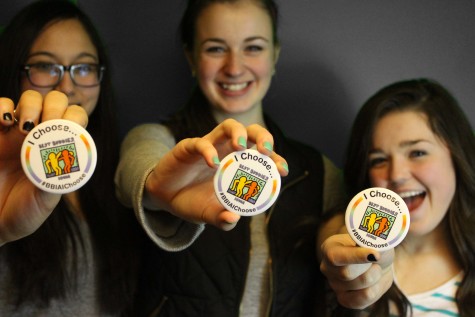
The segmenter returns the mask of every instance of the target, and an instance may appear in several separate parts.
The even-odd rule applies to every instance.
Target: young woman
[[[214,222],[203,231],[203,221],[182,224],[177,231],[171,231],[168,235],[186,237],[188,242],[167,249],[181,252],[167,253],[155,248],[151,251],[159,260],[152,262],[143,282],[149,293],[139,297],[139,306],[147,313],[153,311],[159,316],[193,315],[212,316],[310,316],[317,305],[323,303],[316,294],[324,288],[316,256],[316,234],[321,214],[341,198],[341,189],[338,171],[328,159],[312,148],[287,138],[263,110],[263,100],[271,83],[280,50],[277,34],[277,7],[273,1],[257,0],[218,1],[198,0],[189,2],[181,22],[181,37],[186,56],[197,84],[187,104],[162,125],[143,125],[132,130],[124,141],[121,161],[127,162],[135,156],[146,162],[128,168],[120,166],[117,175],[142,180],[141,184],[119,183],[119,191],[125,203],[134,204],[139,218],[153,240],[162,247],[163,237],[157,239],[155,223],[149,219],[157,214],[158,205],[150,204],[150,199],[168,186],[153,172],[162,164],[159,153],[151,153],[149,149],[169,148],[182,139],[203,136],[224,120],[231,118],[245,125],[256,124],[267,128],[273,138],[257,145],[265,153],[279,153],[285,158],[291,171],[283,180],[280,196],[269,211],[254,217],[244,217],[225,227]],[[214,193],[210,192],[208,196],[194,196],[193,201],[204,205],[217,203]],[[143,209],[142,196],[148,199],[144,203],[148,208]],[[152,186],[151,177],[157,179]],[[182,229],[194,227],[192,231]]]
[[[118,146],[108,61],[104,48],[96,31],[88,17],[76,6],[67,1],[40,1],[30,5],[16,15],[0,36],[0,96],[5,97],[0,100],[0,236],[0,311],[7,316],[45,315],[50,316],[120,316],[130,307],[135,288],[140,248],[140,229],[131,213],[124,208],[115,197],[113,178],[118,156]],[[63,196],[42,192],[29,182],[22,170],[20,162],[20,148],[25,135],[41,121],[63,117],[85,125],[97,145],[98,160],[95,172],[89,182],[79,190]]]
[[[408,205],[411,218],[409,233],[403,242],[389,256],[369,249],[356,247],[347,234],[334,236],[325,241],[322,247],[324,255],[322,269],[327,276],[341,304],[350,308],[367,308],[361,311],[342,312],[342,316],[461,316],[471,316],[475,314],[474,260],[475,245],[474,241],[475,207],[473,200],[475,193],[475,138],[469,122],[455,100],[445,88],[433,81],[422,79],[398,82],[382,89],[369,99],[361,109],[355,121],[348,149],[345,171],[346,182],[352,194],[373,186],[388,188],[398,193]]]

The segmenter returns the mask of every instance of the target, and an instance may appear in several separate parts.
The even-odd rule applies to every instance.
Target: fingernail
[[[239,145],[244,148],[247,148],[247,141],[242,135],[240,138],[239,136],[238,143]]]
[[[3,118],[4,120],[8,121],[12,121],[13,117],[12,117],[11,113],[4,113]]]
[[[214,156],[213,158],[213,162],[215,165],[219,165],[220,163],[220,161],[218,157]]]
[[[267,150],[271,152],[273,151],[273,147],[271,143],[267,141],[265,143],[264,141],[264,146]]]
[[[287,163],[284,162],[281,164],[284,169],[288,172],[289,172],[289,168],[287,164]]]
[[[34,123],[30,121],[26,121],[23,126],[23,130],[27,131],[31,131],[34,127]]]
[[[372,262],[376,262],[377,261],[375,256],[373,254],[369,254],[367,257],[367,260]]]

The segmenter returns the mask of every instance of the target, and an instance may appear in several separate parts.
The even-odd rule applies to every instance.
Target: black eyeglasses
[[[76,86],[83,87],[91,87],[98,86],[102,79],[105,67],[98,64],[76,64],[67,66],[59,64],[45,63],[36,63],[23,66],[23,70],[26,72],[29,82],[36,87],[47,88],[51,88],[57,86],[63,78],[65,72],[69,72],[72,81]]]

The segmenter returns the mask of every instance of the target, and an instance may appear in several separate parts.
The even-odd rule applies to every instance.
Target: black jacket
[[[288,177],[283,177],[280,195],[272,207],[267,211],[270,254],[272,260],[271,277],[271,316],[307,316],[319,315],[315,312],[318,302],[323,298],[324,284],[316,256],[316,233],[322,211],[323,199],[323,181],[324,173],[322,157],[320,153],[310,147],[286,138],[273,122],[267,119],[265,124],[274,137],[276,151],[287,160],[290,171]],[[241,217],[236,227],[227,233],[208,225],[197,240],[186,250],[174,253],[162,251],[153,245],[147,253],[148,260],[144,269],[137,301],[139,316],[171,316],[238,317],[240,304],[244,288],[249,260],[250,238],[250,217]]]

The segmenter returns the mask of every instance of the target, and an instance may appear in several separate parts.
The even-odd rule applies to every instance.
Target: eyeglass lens
[[[78,64],[67,67],[58,64],[40,63],[30,65],[26,68],[30,82],[34,85],[40,87],[53,87],[59,84],[65,71],[69,71],[72,80],[75,85],[85,87],[90,87],[99,85],[102,76],[102,70],[98,65],[92,64]]]

